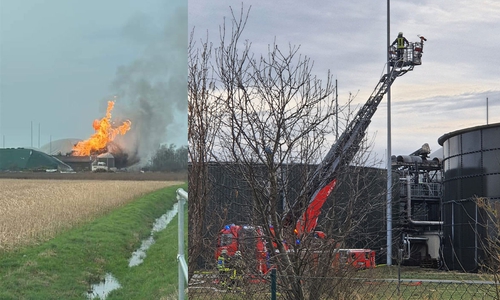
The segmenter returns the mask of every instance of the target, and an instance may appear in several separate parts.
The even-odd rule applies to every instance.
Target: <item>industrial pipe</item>
[[[407,235],[406,234],[403,238],[404,245],[405,245],[407,249],[406,250],[407,255],[404,256],[403,259],[406,260],[410,259],[411,253],[410,255],[411,245],[411,240],[420,241],[428,241],[429,238],[425,237],[411,237]]]

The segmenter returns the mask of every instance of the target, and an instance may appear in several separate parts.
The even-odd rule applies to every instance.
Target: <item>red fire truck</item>
[[[375,263],[375,251],[368,249],[338,249],[333,264],[334,267],[350,266],[356,269],[364,269],[375,268],[376,264]]]
[[[265,275],[269,269],[269,255],[261,226],[253,226],[229,224],[224,226],[224,228],[219,233],[215,255],[216,261],[221,256],[224,250],[228,257],[234,257],[237,251],[239,251],[246,261],[254,263],[258,272]]]

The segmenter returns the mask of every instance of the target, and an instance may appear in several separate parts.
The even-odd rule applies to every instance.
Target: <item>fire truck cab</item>
[[[375,260],[375,251],[368,249],[339,249],[336,255],[336,259],[334,260],[334,264],[338,264],[338,267],[347,266],[353,267],[355,269],[368,269],[376,267]]]
[[[236,253],[236,251],[240,251],[243,260],[250,266],[257,266],[256,272],[263,274],[265,274],[269,271],[268,258],[268,252],[262,229],[260,226],[254,226],[229,224],[224,226],[224,227],[219,233],[215,255],[215,259],[218,260],[218,257],[222,255],[223,250],[227,250],[225,252],[229,259],[233,257]]]

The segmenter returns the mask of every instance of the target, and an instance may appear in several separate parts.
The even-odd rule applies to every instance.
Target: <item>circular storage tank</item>
[[[488,235],[497,234],[493,223],[488,221],[488,216],[476,203],[476,197],[485,197],[491,200],[494,205],[498,205],[500,201],[500,123],[469,128],[445,134],[438,139],[439,144],[443,147],[443,194],[442,203],[443,225],[443,255],[445,266],[452,270],[469,271],[477,271],[481,266],[485,258],[483,247]]]

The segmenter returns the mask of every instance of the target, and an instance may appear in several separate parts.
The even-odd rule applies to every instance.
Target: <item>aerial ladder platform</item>
[[[332,146],[317,168],[310,174],[305,188],[294,203],[289,208],[282,220],[285,227],[295,226],[295,232],[298,238],[311,233],[320,238],[326,238],[325,234],[315,230],[322,207],[329,195],[335,187],[340,168],[349,165],[358,151],[373,116],[378,106],[395,79],[405,74],[421,63],[422,50],[425,39],[421,38],[421,42],[411,43],[405,48],[403,53],[397,53],[395,48],[389,48],[390,59],[389,63],[390,71],[382,76],[366,103],[361,107],[340,137]],[[267,258],[263,254],[267,251],[262,228],[258,226],[242,226],[230,224],[219,232],[218,245],[215,254],[216,260],[223,254],[231,257],[240,251],[240,239],[245,240],[244,235],[251,234],[256,240],[257,258],[257,269],[262,273],[266,273],[269,269]],[[347,250],[357,250],[356,254],[365,257],[365,253],[370,253],[373,251],[366,252],[367,249],[343,249]],[[301,199],[309,199],[309,203],[304,203]],[[373,260],[374,267],[374,253]]]
[[[326,155],[308,179],[307,187],[298,198],[298,200],[289,208],[287,213],[284,218],[284,222],[285,226],[289,226],[295,223],[295,232],[299,237],[306,233],[314,232],[321,209],[326,200],[335,187],[337,181],[337,177],[340,167],[349,165],[360,148],[361,144],[371,120],[384,96],[397,78],[413,70],[416,65],[421,65],[421,60],[425,38],[420,37],[420,42],[413,42],[408,44],[401,56],[398,56],[395,48],[391,47],[389,50],[390,57],[389,62],[390,71],[382,76],[376,86],[366,103],[361,107],[339,138],[332,146]],[[299,199],[310,199],[306,206]]]

